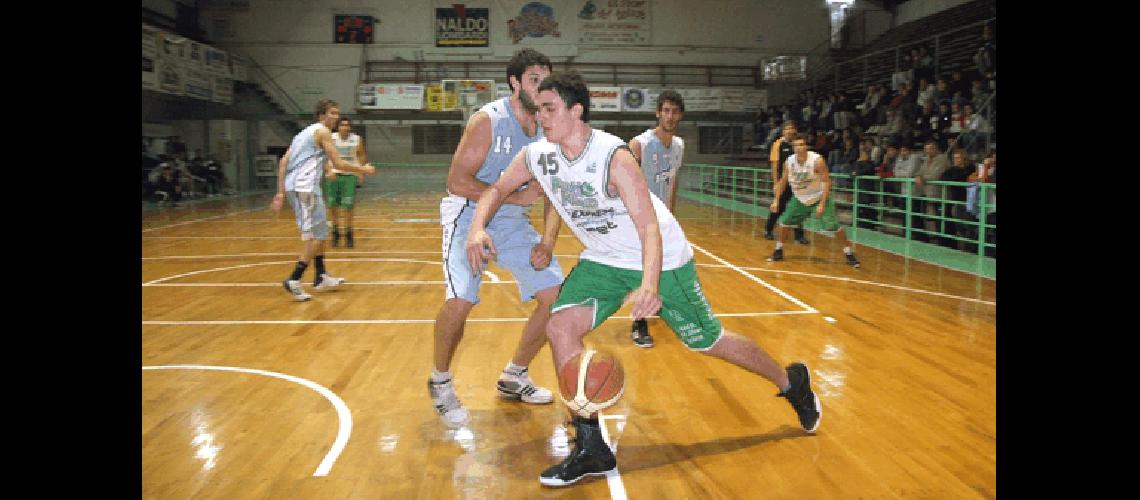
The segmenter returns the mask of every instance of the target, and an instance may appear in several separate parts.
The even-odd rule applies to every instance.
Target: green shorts
[[[810,217],[816,217],[816,212],[818,205],[818,201],[810,205],[803,204],[797,197],[793,195],[778,221],[783,226],[801,226],[804,220]],[[823,232],[833,233],[840,229],[840,225],[836,216],[833,199],[829,196],[827,200],[823,215],[820,219],[820,226]]]
[[[334,180],[324,179],[325,192],[328,206],[332,208],[339,208],[352,209],[354,205],[354,195],[356,188],[357,179],[355,175],[338,173]]]
[[[709,349],[722,335],[722,325],[714,315],[701,289],[693,260],[678,268],[660,273],[659,291],[663,304],[659,314],[688,348],[700,351]],[[573,306],[593,306],[594,314],[591,331],[620,309],[627,294],[640,287],[643,272],[613,267],[588,260],[581,260],[566,277],[558,297],[550,309],[554,312]]]

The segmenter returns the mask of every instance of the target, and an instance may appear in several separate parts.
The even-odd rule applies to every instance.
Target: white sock
[[[517,376],[522,374],[527,368],[527,366],[522,366],[516,365],[512,362],[508,362],[508,365],[503,369],[504,373],[506,373]]]
[[[850,255],[852,254],[852,250],[850,246],[845,246],[844,248],[843,246],[843,251],[846,255]]]
[[[431,381],[437,383],[447,381],[451,379],[451,375],[450,371],[439,372],[433,367],[431,371]]]
[[[781,242],[777,242],[775,245],[775,249],[778,250],[782,249],[783,243]]]

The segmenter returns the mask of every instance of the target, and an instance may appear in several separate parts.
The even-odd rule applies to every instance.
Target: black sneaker
[[[780,261],[784,260],[782,248],[774,251],[773,255],[768,258],[767,261],[772,262]]]
[[[860,263],[853,253],[851,254],[845,254],[846,259],[846,263],[854,268],[860,268]]]
[[[338,247],[339,245],[340,234],[338,230],[337,226],[334,225],[332,231],[332,240],[331,247]]]
[[[564,461],[547,469],[540,474],[539,482],[544,486],[557,487],[570,485],[589,475],[605,476],[608,472],[616,470],[616,457],[602,438],[600,426],[598,419],[590,420],[575,416],[573,424],[576,430],[575,441],[575,447]]]
[[[771,232],[765,232],[764,234],[764,238],[767,240],[773,240],[775,239],[775,235]]]
[[[789,365],[786,369],[790,386],[787,391],[777,394],[777,396],[786,398],[796,412],[802,427],[807,433],[815,433],[820,421],[822,410],[819,400],[810,387],[810,378],[809,371],[805,365],[797,362]]]
[[[644,319],[634,321],[631,330],[631,336],[633,343],[639,347],[650,348],[654,346],[654,342],[648,330],[647,321]]]
[[[349,248],[354,248],[353,232],[351,228],[349,228],[346,234],[346,247]]]
[[[800,244],[806,245],[810,245],[810,240],[809,240],[802,234],[795,238],[795,241]]]

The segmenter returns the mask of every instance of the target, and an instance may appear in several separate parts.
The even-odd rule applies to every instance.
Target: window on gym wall
[[[743,126],[699,126],[699,153],[704,154],[742,154],[743,150],[742,144],[743,130]]]
[[[463,129],[463,125],[412,125],[413,147],[413,154],[453,154],[458,145]]]

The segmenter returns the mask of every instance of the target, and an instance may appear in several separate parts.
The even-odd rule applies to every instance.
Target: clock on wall
[[[334,33],[335,43],[372,43],[373,37],[373,16],[335,15]]]

